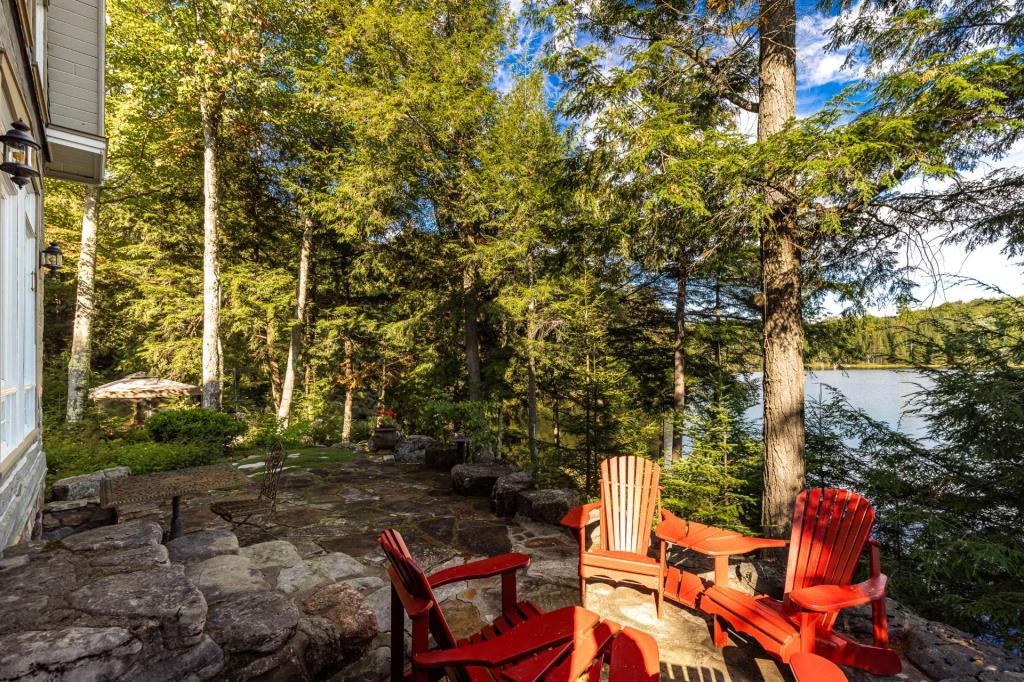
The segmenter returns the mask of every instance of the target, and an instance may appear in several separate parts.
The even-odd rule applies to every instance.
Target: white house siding
[[[41,441],[40,412],[42,301],[42,279],[38,271],[38,245],[44,243],[42,212],[41,182],[35,182],[19,191],[4,174],[0,174],[0,335],[0,550],[27,537],[33,532],[42,503],[46,464]],[[31,21],[20,22],[11,10],[16,6],[9,0],[0,0],[0,107],[0,131],[8,129],[15,118],[25,118],[37,140],[44,137],[42,101],[30,73],[33,50],[28,42],[30,57],[26,60],[22,27],[32,29]],[[37,16],[32,0],[15,0],[22,9],[22,19]]]
[[[103,136],[103,49],[102,45],[104,13],[103,0],[49,0],[47,15],[47,72],[50,121],[52,125],[89,135]]]

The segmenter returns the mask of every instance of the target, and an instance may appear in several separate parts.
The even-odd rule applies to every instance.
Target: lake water
[[[927,435],[927,425],[922,417],[905,413],[913,393],[930,386],[930,381],[922,375],[912,370],[868,369],[851,369],[847,370],[824,370],[808,371],[806,376],[805,393],[808,401],[820,398],[826,400],[830,397],[827,387],[839,390],[853,406],[861,409],[873,418],[914,437],[923,437]],[[760,424],[763,408],[759,397],[758,403],[747,411],[746,417]]]

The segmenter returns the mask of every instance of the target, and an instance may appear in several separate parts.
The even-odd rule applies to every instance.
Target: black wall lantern
[[[3,161],[0,165],[1,170],[11,175],[11,179],[17,186],[22,187],[29,183],[31,178],[39,175],[36,156],[40,146],[31,136],[29,126],[19,119],[13,123],[11,128],[4,135],[0,136],[0,143],[2,143]]]
[[[62,268],[63,262],[63,254],[56,241],[52,241],[49,246],[40,252],[40,266],[47,268],[52,275]]]

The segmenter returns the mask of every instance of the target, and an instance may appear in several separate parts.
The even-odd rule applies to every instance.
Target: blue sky
[[[1013,296],[1024,296],[1024,264],[1012,261],[1001,253],[1002,244],[995,244],[968,252],[958,245],[941,244],[941,235],[927,235],[924,252],[908,254],[909,264],[915,268],[916,296],[924,308],[950,301],[966,300],[997,295],[984,286],[995,287]],[[798,23],[797,27],[798,73],[797,112],[800,117],[817,112],[825,102],[861,76],[859,68],[844,66],[846,54],[825,52],[829,40],[826,32],[836,19],[818,10],[815,0],[798,0]],[[512,60],[520,60],[516,68],[509,62],[499,75],[496,84],[503,89],[510,86],[516,72],[524,68],[523,59],[528,62],[537,55],[547,37],[522,22]],[[1024,166],[1024,144],[1018,144],[1005,158],[991,161],[969,175],[975,178],[997,167]],[[740,127],[752,136],[756,130],[756,117],[746,114],[740,117]],[[510,0],[511,10],[518,13],[522,4],[521,0]],[[894,309],[882,307],[871,310],[876,314],[892,314]],[[839,306],[832,305],[829,312],[839,313]]]

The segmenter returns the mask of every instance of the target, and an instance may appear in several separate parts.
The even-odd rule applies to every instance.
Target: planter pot
[[[378,427],[375,431],[369,442],[369,448],[372,451],[389,450],[394,450],[399,440],[400,435],[397,429],[393,427]]]

